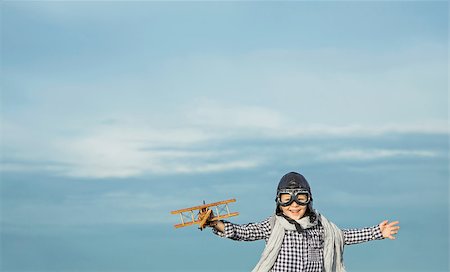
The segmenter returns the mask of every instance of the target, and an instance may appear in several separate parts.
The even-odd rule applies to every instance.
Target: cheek
[[[280,207],[282,211],[283,212],[284,212],[288,211],[289,207],[285,207],[281,206]]]

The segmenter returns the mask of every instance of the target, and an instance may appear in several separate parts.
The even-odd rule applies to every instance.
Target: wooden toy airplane
[[[207,226],[207,223],[225,218],[239,215],[239,212],[230,212],[228,207],[228,203],[236,202],[235,198],[223,201],[205,204],[203,200],[203,205],[172,211],[171,210],[171,214],[180,214],[181,224],[174,225],[175,228],[179,228],[192,225],[197,224],[199,225],[199,229],[202,230]],[[209,207],[215,207],[216,214],[215,216],[213,212]],[[197,216],[194,215],[194,211],[198,211]]]

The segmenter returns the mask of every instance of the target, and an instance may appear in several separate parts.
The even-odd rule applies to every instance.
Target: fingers
[[[395,224],[398,224],[398,221],[390,223],[386,227],[386,231],[388,232],[387,234],[387,238],[392,239],[390,240],[394,240],[397,238],[393,235],[396,235],[398,232],[400,228],[401,227]]]
[[[386,228],[399,228],[398,223],[399,225],[399,221],[395,221],[388,223],[390,221],[386,220],[383,220],[385,221],[382,221],[379,225],[382,230]]]
[[[392,221],[394,222],[390,222],[388,225],[388,226],[392,226],[400,224],[399,223],[399,221]]]
[[[390,235],[387,237],[391,240],[395,240],[397,238],[395,236],[391,235]]]
[[[399,221],[395,221],[388,223],[389,221],[387,220],[385,220],[381,222],[380,225],[384,225],[391,226],[398,225],[399,223]]]
[[[396,228],[391,229],[389,234],[388,237],[389,239],[394,240],[397,238],[393,235],[396,235],[398,233],[399,227],[394,227]]]
[[[395,228],[397,229],[391,229],[390,232],[391,236],[393,233],[394,235],[398,233],[399,228]]]
[[[397,234],[400,228],[400,226],[398,226],[399,222],[400,221],[395,221],[390,223],[385,227],[389,229],[391,234]]]
[[[400,228],[400,226],[396,226],[389,228],[392,230],[390,231],[395,231],[396,234]]]

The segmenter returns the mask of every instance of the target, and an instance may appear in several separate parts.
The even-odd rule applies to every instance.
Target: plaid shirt
[[[307,229],[301,233],[294,231],[286,231],[285,236],[279,254],[271,271],[276,272],[298,271],[307,272],[323,272],[323,238],[324,232],[323,228],[320,224],[312,228]],[[213,229],[213,232],[217,235],[239,241],[252,241],[264,239],[267,243],[271,232],[271,227],[269,221],[270,217],[259,223],[251,223],[243,225],[239,225],[224,221],[225,228],[223,233]],[[383,239],[379,226],[358,229],[346,229],[342,230],[344,235],[344,241],[345,245],[355,244],[378,239]]]

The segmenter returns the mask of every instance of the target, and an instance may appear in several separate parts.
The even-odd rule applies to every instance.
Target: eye
[[[280,197],[280,202],[285,203],[289,202],[291,198],[292,197],[288,194],[281,194]]]
[[[308,195],[304,194],[298,194],[297,197],[298,200],[302,202],[307,202],[308,200]]]

